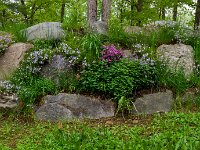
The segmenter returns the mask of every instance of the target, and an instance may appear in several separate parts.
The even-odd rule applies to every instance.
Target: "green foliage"
[[[123,24],[118,23],[120,22],[116,20],[111,20],[109,24],[108,39],[109,42],[112,43],[121,44],[119,45],[124,46],[130,48],[132,45],[134,41],[128,34],[124,32],[122,25]]]
[[[79,83],[77,78],[78,74],[77,76],[74,72],[68,72],[64,73],[61,73],[57,76],[59,76],[59,80],[58,87],[59,91],[61,91],[70,92],[70,93],[75,91],[79,89],[78,88]]]
[[[185,42],[187,44],[192,46],[194,51],[193,50],[194,54],[194,58],[197,68],[197,70],[199,70],[200,58],[200,50],[199,52],[200,46],[200,39],[199,35],[194,33],[193,36],[188,36]]]
[[[172,89],[175,93],[179,94],[184,92],[187,89],[191,87],[193,87],[199,85],[199,77],[198,77],[195,75],[193,75],[186,77],[183,71],[181,70],[170,70],[165,63],[157,62],[157,64],[156,68],[157,74],[156,81],[155,81],[158,85],[158,86]]]
[[[137,89],[153,85],[153,83],[155,75],[154,68],[152,67],[147,64],[142,64],[141,65],[139,61],[134,61],[122,60],[122,61],[110,63],[97,61],[99,62],[94,63],[87,67],[82,71],[81,76],[80,82],[82,86],[82,90],[96,92],[103,92],[108,93],[114,96],[116,100],[118,100],[123,96],[127,97],[130,94]]]
[[[82,53],[82,57],[87,59],[85,60],[89,63],[91,63],[96,60],[99,59],[100,55],[100,51],[102,50],[101,45],[102,47],[102,44],[100,40],[100,39],[97,34],[96,34],[88,33],[90,34],[86,34],[82,39],[82,41],[81,45],[83,50]]]
[[[26,36],[27,35],[23,34],[22,30],[28,27],[26,26],[28,25],[26,25],[22,23],[8,23],[4,26],[6,27],[0,27],[0,30],[10,33],[15,36],[13,37],[15,38],[14,40],[18,42],[25,42],[26,40]]]
[[[168,150],[177,149],[188,149],[195,150],[199,149],[200,143],[199,138],[200,130],[199,123],[200,113],[176,113],[172,112],[165,115],[155,115],[151,117],[150,121],[145,124],[124,124],[108,126],[103,125],[99,124],[95,126],[95,124],[91,124],[71,122],[61,122],[62,126],[58,127],[58,123],[53,123],[34,121],[33,123],[29,122],[21,121],[16,117],[8,119],[4,117],[1,117],[0,128],[0,140],[2,144],[0,148],[13,149],[14,146],[17,150],[54,149],[68,149],[72,150],[83,149],[106,149],[104,150],[116,149],[125,150],[130,149],[151,150],[170,149]],[[6,148],[6,146],[12,146],[12,148]],[[142,115],[140,118],[143,119]]]
[[[64,17],[63,28],[65,29],[69,31],[69,30],[78,31],[83,28],[85,23],[85,19],[86,19],[84,15],[85,5],[82,5],[86,2],[85,1],[79,0],[74,0],[72,1],[68,1],[66,4],[67,9],[65,10],[67,11],[66,14],[67,14],[65,18]]]
[[[37,102],[36,101],[37,99],[48,94],[52,94],[56,93],[56,87],[54,83],[51,80],[43,78],[35,78],[33,77],[31,81],[30,83],[29,81],[29,85],[21,86],[20,89],[17,94],[19,98],[23,103],[25,107]]]
[[[123,118],[124,116],[124,112],[127,111],[125,110],[130,111],[134,109],[132,106],[133,106],[133,101],[132,103],[131,99],[127,99],[123,96],[119,99],[118,104],[118,105],[117,109],[116,114],[118,114],[118,112],[122,112]]]

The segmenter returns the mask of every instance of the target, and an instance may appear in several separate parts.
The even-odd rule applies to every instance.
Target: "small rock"
[[[108,120],[108,122],[107,120],[105,124],[108,125],[113,125],[114,124],[113,121]]]
[[[134,104],[135,106],[135,110],[132,112],[135,114],[151,114],[161,112],[169,112],[172,108],[174,102],[173,95],[172,91],[168,90],[165,92],[160,92],[151,94],[143,95],[143,97],[137,98]]]
[[[97,21],[93,23],[92,26],[93,31],[98,34],[103,35],[107,35],[108,33],[107,34],[108,30],[108,27],[106,23],[102,21]]]
[[[182,103],[187,102],[192,102],[193,103],[195,101],[196,97],[196,93],[195,92],[191,92],[189,91],[185,93],[183,94],[185,95],[181,96],[181,102],[184,102]]]
[[[137,120],[133,120],[132,123],[135,124],[139,123],[139,121]]]
[[[17,107],[18,105],[17,100],[18,102],[18,98],[14,95],[10,96],[0,95],[0,112],[3,111],[7,110],[11,110]]]

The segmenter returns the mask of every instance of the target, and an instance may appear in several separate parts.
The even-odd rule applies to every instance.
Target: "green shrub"
[[[30,85],[21,86],[17,94],[20,100],[24,103],[25,107],[32,104],[36,102],[36,100],[42,96],[49,94],[53,94],[56,93],[56,87],[54,83],[51,80],[43,78],[32,78],[32,81],[28,84]]]
[[[78,90],[78,85],[79,85],[77,77],[79,75],[77,75],[73,72],[68,72],[64,73],[65,72],[61,73],[57,76],[59,76],[59,83],[58,87],[59,91],[61,91],[70,92],[70,93],[75,91]]]
[[[155,81],[159,87],[163,87],[171,89],[176,93],[179,94],[183,93],[184,91],[191,87],[193,87],[199,84],[199,77],[198,77],[195,75],[187,76],[187,78],[182,70],[173,70],[169,69],[165,63],[157,62],[156,69],[157,73],[156,81]]]
[[[116,20],[111,20],[109,24],[108,36],[108,40],[110,43],[119,44],[122,46],[126,47],[131,48],[133,43],[135,43],[134,41],[136,40],[133,38],[124,31],[123,28],[122,24],[121,24]]]
[[[122,60],[122,61],[110,63],[104,62],[99,61],[85,68],[81,73],[80,83],[82,87],[82,90],[86,91],[99,92],[104,92],[110,94],[115,97],[116,100],[118,100],[123,96],[127,97],[130,93],[131,95],[134,90],[138,89],[153,85],[154,81],[155,74],[154,70],[155,69],[147,64],[142,64],[138,61],[134,61]]]

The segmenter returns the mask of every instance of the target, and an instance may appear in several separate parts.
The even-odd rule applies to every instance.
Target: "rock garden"
[[[140,20],[133,26],[122,25],[114,19],[106,20],[102,13],[102,21],[96,21],[88,20],[88,25],[80,26],[67,22],[42,21],[33,23],[14,32],[4,24],[0,24],[0,149],[108,149],[196,149],[200,147],[199,129],[200,117],[200,52],[200,34],[198,30],[194,30],[178,21],[160,21],[144,22],[139,26]],[[18,27],[15,22],[11,28]]]

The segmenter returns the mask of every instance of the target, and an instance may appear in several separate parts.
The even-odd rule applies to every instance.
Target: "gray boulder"
[[[61,73],[65,73],[70,71],[72,70],[70,62],[66,59],[65,58],[63,55],[54,55],[52,59],[53,60],[51,60],[47,63],[43,65],[42,69],[40,71],[41,75],[47,78],[51,79],[55,81],[55,83],[59,84],[59,76]]]
[[[55,39],[55,40],[64,38],[65,36],[64,30],[62,29],[61,24],[62,23],[56,22],[43,22],[45,23],[40,23],[36,25],[30,27],[22,31],[25,36],[26,36],[28,41],[36,40],[37,39],[50,40]]]
[[[193,73],[194,65],[193,48],[189,45],[180,44],[177,44],[173,45],[161,45],[161,46],[157,48],[157,52],[158,58],[162,61],[168,62],[167,63],[168,67],[173,70],[182,69],[186,76],[192,75],[191,74]]]
[[[173,95],[172,91],[167,90],[166,92],[160,92],[151,94],[143,95],[143,97],[137,98],[134,104],[135,108],[136,109],[132,112],[135,114],[151,114],[161,112],[169,112],[172,108],[174,102]]]
[[[108,27],[106,23],[102,21],[98,21],[94,22],[91,26],[92,26],[92,30],[96,33],[102,35],[107,35],[108,33]]]
[[[104,117],[110,117],[114,116],[115,108],[113,103],[109,101],[103,101],[99,99],[81,95],[71,94],[61,93],[55,96],[49,95],[44,97],[45,103],[45,104],[40,107],[36,112],[36,115],[38,119],[43,120],[47,120],[54,121],[62,119],[70,120],[75,119],[82,119],[86,118],[93,119],[98,119]]]

